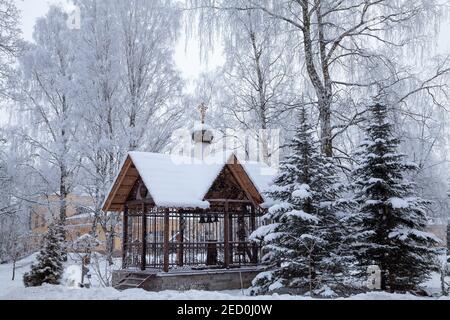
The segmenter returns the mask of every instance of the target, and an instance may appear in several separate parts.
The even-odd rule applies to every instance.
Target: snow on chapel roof
[[[169,155],[147,153],[135,152],[131,152],[130,156],[139,172],[143,181],[157,206],[164,207],[194,207],[205,208],[210,205],[202,200],[211,185],[222,169],[224,165],[216,164],[209,165],[201,164],[193,164],[185,163],[181,157],[174,159]]]
[[[151,196],[156,205],[160,207],[201,208],[208,208],[210,204],[203,199],[227,163],[235,153],[231,152],[219,153],[213,156],[209,157],[203,162],[197,162],[192,158],[171,155],[141,152],[130,152],[129,157],[136,168],[139,175],[148,189]],[[261,195],[268,186],[272,179],[275,171],[266,165],[255,162],[245,162],[241,165],[256,189]],[[117,178],[104,205],[104,210],[109,208],[114,207],[114,203],[108,203],[109,199],[114,192],[115,185],[120,184],[120,172]]]

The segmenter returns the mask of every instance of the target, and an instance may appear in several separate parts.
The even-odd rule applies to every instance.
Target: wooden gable
[[[106,200],[102,209],[103,211],[108,212],[120,212],[124,211],[124,206],[132,190],[136,183],[140,178],[139,172],[134,165],[129,155],[128,156]]]
[[[204,200],[247,200],[258,206],[264,202],[263,198],[248,175],[243,166],[239,162],[237,158],[233,154],[233,159],[224,168],[221,173],[215,181],[205,197]]]
[[[243,189],[232,173],[230,168],[227,166],[225,166],[215,181],[205,197],[204,200],[224,199],[235,200],[250,200],[247,194]]]
[[[213,183],[204,198],[205,201],[212,200],[247,200],[251,202],[255,205],[259,205],[263,203],[263,199],[242,165],[239,162],[235,155],[230,163],[226,164],[219,175]],[[126,202],[130,200],[130,196],[139,183],[142,179],[130,156],[128,156],[118,175],[102,209],[105,212],[123,212]]]

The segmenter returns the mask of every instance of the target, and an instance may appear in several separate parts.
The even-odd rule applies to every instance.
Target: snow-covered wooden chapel
[[[225,151],[207,156],[202,155],[202,160],[170,155],[138,152],[130,152],[126,158],[103,206],[105,212],[123,213],[123,270],[115,273],[113,282],[117,289],[138,288],[155,291],[173,289],[200,289],[209,290],[238,289],[243,285],[248,287],[251,281],[258,272],[258,264],[260,260],[260,249],[256,243],[250,241],[249,237],[260,225],[263,212],[261,205],[264,201],[262,193],[272,179],[268,166],[255,162],[241,162],[235,153]],[[211,130],[205,124],[202,116],[202,125],[195,128],[192,135],[195,145],[207,150],[214,138]]]

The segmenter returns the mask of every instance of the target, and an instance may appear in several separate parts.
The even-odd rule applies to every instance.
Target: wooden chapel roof
[[[241,164],[234,153],[227,155],[226,161],[211,164],[201,163],[192,163],[192,159],[152,153],[133,152],[129,153],[120,170],[103,205],[103,212],[122,212],[132,189],[138,180],[142,179],[156,205],[160,207],[185,208],[200,208],[205,209],[209,207],[209,203],[205,197],[224,168],[227,167],[247,196],[256,206],[264,202],[262,192],[268,185],[272,177],[271,175],[262,175],[261,170],[269,167],[256,163]]]

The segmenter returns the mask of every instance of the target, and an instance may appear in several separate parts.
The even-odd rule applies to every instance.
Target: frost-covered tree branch
[[[392,68],[396,57],[406,51],[416,48],[425,43],[424,38],[429,35],[431,21],[438,21],[446,5],[438,1],[427,2],[419,1],[356,0],[338,1],[316,0],[276,1],[225,1],[187,0],[188,8],[198,14],[194,20],[199,22],[199,36],[206,41],[202,26],[208,26],[209,33],[215,31],[210,27],[225,28],[230,32],[241,32],[232,22],[235,14],[244,11],[258,11],[263,13],[269,21],[278,26],[272,36],[279,34],[280,30],[290,32],[297,30],[297,36],[289,39],[289,45],[304,61],[309,81],[315,93],[321,126],[322,151],[328,155],[332,155],[333,141],[336,137],[333,131],[334,112],[337,108],[335,102],[343,94],[342,87],[372,87],[377,85],[385,67]],[[367,81],[368,71],[371,79]]]

